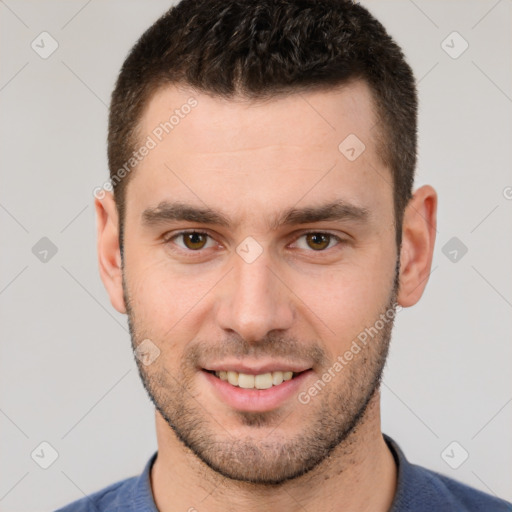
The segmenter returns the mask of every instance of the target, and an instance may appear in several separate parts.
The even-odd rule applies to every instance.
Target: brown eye
[[[188,233],[184,233],[179,235],[177,235],[183,238],[184,245],[191,250],[196,250],[201,249],[205,246],[207,239],[208,235],[203,233],[193,232]]]
[[[198,251],[204,248],[208,248],[207,243],[211,242],[209,247],[211,247],[214,241],[207,233],[196,231],[183,231],[165,239],[165,241],[170,247],[177,246],[183,251]]]
[[[308,246],[315,250],[322,250],[329,246],[331,235],[324,233],[306,233],[306,238]]]

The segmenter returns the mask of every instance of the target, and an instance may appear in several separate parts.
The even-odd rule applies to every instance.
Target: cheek
[[[132,260],[132,267],[127,268],[126,277],[128,290],[135,323],[140,332],[144,332],[145,336],[158,342],[165,352],[173,357],[182,352],[188,341],[193,339],[196,334],[197,326],[201,323],[205,292],[213,287],[206,275],[204,280],[198,276],[186,275],[181,275],[172,270],[167,262],[154,262],[150,264],[138,265]]]
[[[376,255],[383,252],[377,252],[372,258],[365,257],[360,263],[347,265],[330,271],[323,277],[318,277],[312,281],[297,283],[292,287],[304,301],[302,315],[318,326],[329,351],[335,357],[344,351],[359,334],[367,328],[373,325],[388,303],[393,286],[395,265],[394,256],[391,252],[390,257],[381,257]]]
[[[131,298],[138,308],[149,317],[165,317],[169,322],[171,318],[180,317],[193,307],[201,297],[211,286],[210,281],[214,282],[210,272],[200,275],[194,265],[181,265],[172,262],[161,243],[147,244],[142,242],[138,244],[126,244],[126,256],[125,273]],[[132,240],[136,240],[138,235],[132,235]]]

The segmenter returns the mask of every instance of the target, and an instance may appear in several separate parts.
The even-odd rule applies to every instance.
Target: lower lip
[[[257,412],[263,412],[272,410],[277,408],[293,396],[297,395],[304,382],[309,376],[312,370],[305,371],[290,380],[282,382],[281,384],[264,390],[252,389],[246,389],[234,386],[210,373],[204,370],[201,372],[214,389],[217,395],[229,406],[240,411]]]

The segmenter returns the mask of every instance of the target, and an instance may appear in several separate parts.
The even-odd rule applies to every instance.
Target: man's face
[[[202,460],[223,475],[240,480],[275,483],[297,476],[315,467],[352,431],[376,392],[387,352],[395,294],[397,254],[390,169],[384,168],[376,153],[376,122],[369,89],[359,82],[334,91],[296,94],[262,103],[223,100],[169,86],[154,95],[141,121],[141,142],[161,124],[193,95],[197,103],[138,165],[127,188],[124,239],[123,285],[134,349],[147,339],[161,351],[151,364],[137,363],[146,389],[158,410],[178,437]],[[173,218],[175,204],[216,213],[218,218]],[[345,203],[336,218],[315,219],[313,211],[333,202]],[[344,356],[358,339],[359,352],[352,348],[353,358]],[[361,147],[354,135],[367,146],[358,157]],[[292,208],[302,212],[286,216]],[[197,234],[178,234],[193,229]]]

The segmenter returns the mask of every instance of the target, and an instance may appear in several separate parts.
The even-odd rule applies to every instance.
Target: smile
[[[264,412],[279,408],[299,393],[313,374],[312,369],[293,368],[298,371],[284,370],[275,370],[271,368],[261,368],[257,374],[254,370],[237,371],[232,368],[228,370],[208,369],[203,368],[201,373],[204,377],[206,385],[212,390],[216,398],[231,408],[241,411],[256,412]]]
[[[264,373],[256,375],[249,374],[232,371],[215,371],[214,374],[220,379],[227,382],[233,386],[236,386],[245,389],[268,389],[274,386],[279,386],[285,381],[291,380],[294,376],[293,371],[276,371]]]

